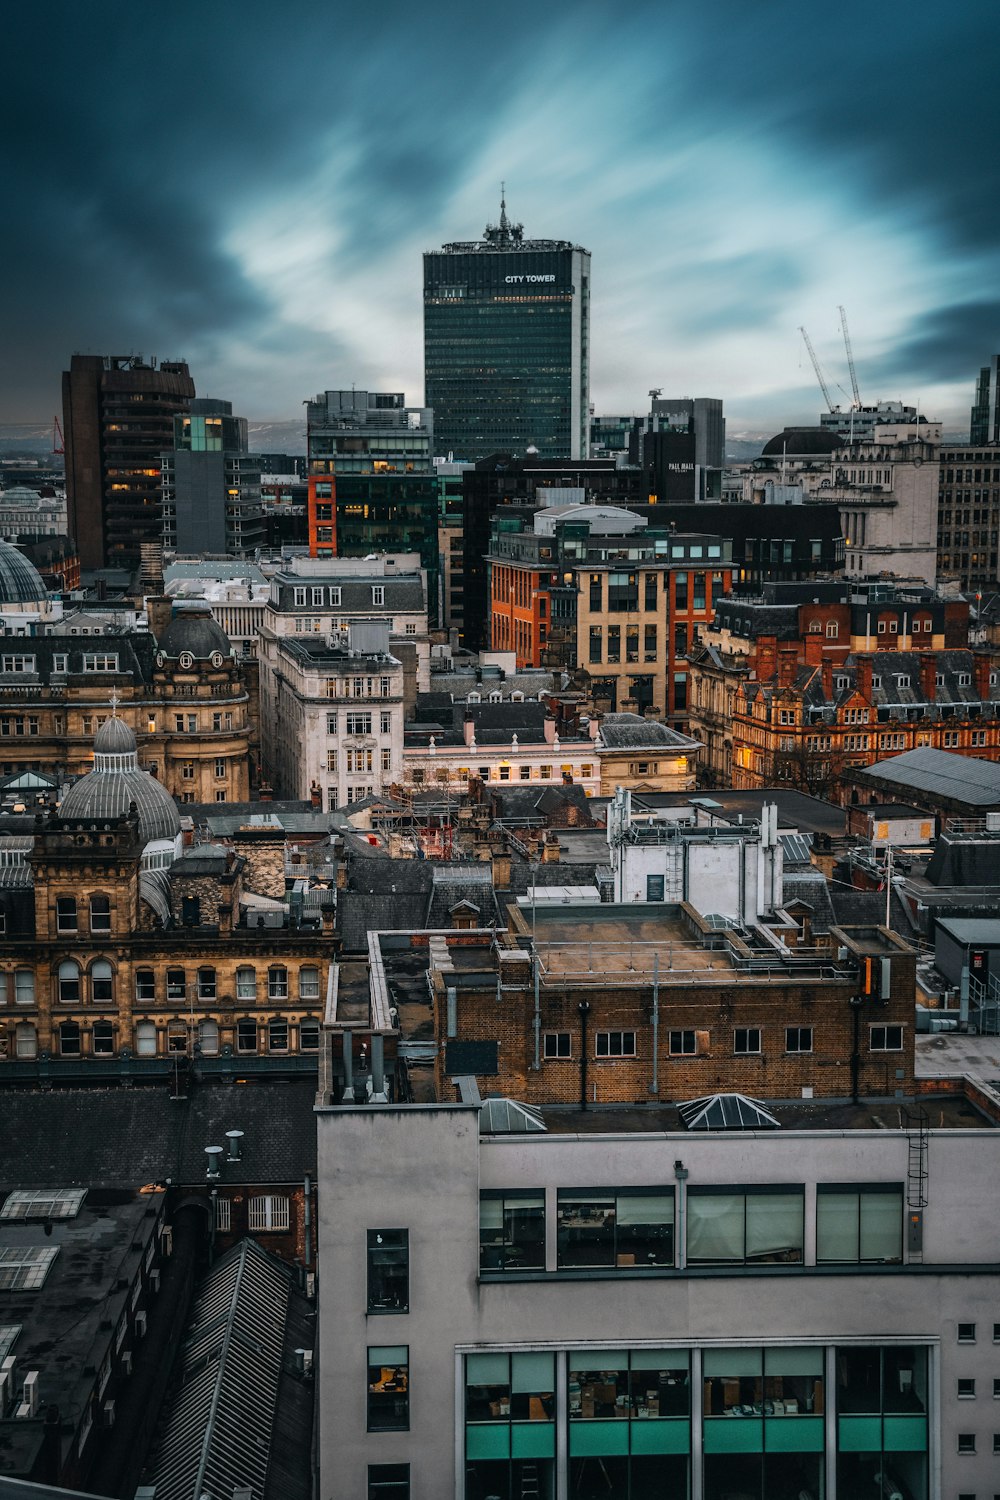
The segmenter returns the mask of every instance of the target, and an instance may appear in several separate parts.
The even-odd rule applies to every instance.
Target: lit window
[[[375,1346],[368,1349],[367,1431],[409,1431],[409,1346]]]

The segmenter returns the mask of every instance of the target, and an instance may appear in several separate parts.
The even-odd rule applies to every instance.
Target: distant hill
[[[256,452],[283,452],[294,456],[306,454],[306,426],[304,412],[301,418],[288,421],[260,421],[250,420],[248,424],[250,450]]]

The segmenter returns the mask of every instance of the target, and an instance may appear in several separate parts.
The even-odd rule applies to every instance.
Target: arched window
[[[834,639],[838,638],[839,634],[839,624],[835,621],[827,621],[826,634],[827,638]]]
[[[93,1003],[99,1004],[112,1002],[114,997],[113,974],[112,967],[109,961],[102,959],[98,959],[91,965],[91,998]]]
[[[211,1019],[206,1019],[199,1022],[198,1035],[198,1043],[201,1054],[207,1056],[217,1056],[219,1051],[219,1030],[218,1023]]]
[[[37,1057],[37,1034],[35,1026],[30,1023],[22,1022],[17,1025],[16,1032],[16,1056],[20,1059],[33,1059]]]
[[[150,1002],[155,1000],[156,993],[155,972],[151,969],[138,969],[135,974],[136,1002]]]
[[[81,1050],[80,1027],[78,1021],[62,1022],[59,1028],[59,1047],[61,1056],[78,1056]]]
[[[288,999],[288,973],[287,968],[280,966],[269,969],[268,975],[268,995],[271,1000]]]
[[[114,1039],[113,1024],[109,1021],[99,1021],[94,1023],[92,1037],[92,1049],[95,1056],[113,1055],[114,1049]]]
[[[155,1023],[148,1021],[142,1021],[137,1024],[135,1030],[136,1054],[141,1057],[155,1056],[157,1052],[157,1037]]]
[[[817,619],[813,619],[809,625],[809,632],[820,632],[822,629],[822,625],[821,621]]]
[[[236,998],[242,1002],[255,1002],[257,997],[256,990],[256,971],[249,967],[242,967],[237,970],[236,979]]]
[[[35,980],[33,971],[26,969],[20,969],[15,972],[14,981],[14,989],[15,1003],[22,1005],[35,1005]]]
[[[110,898],[103,894],[95,894],[90,896],[90,930],[92,934],[106,934],[111,932],[111,913]]]
[[[319,987],[320,981],[318,968],[314,966],[305,966],[299,969],[299,998],[306,1001],[319,999]]]
[[[73,960],[67,960],[59,965],[58,974],[58,998],[61,1003],[79,1003],[81,997],[80,990],[80,968]]]

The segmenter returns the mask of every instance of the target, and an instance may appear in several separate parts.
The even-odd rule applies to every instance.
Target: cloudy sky
[[[724,397],[731,435],[816,418],[822,404],[797,326],[807,326],[833,385],[850,389],[836,307],[847,306],[863,399],[902,398],[966,430],[976,369],[1000,348],[1000,61],[995,2],[885,4],[666,0],[620,6],[573,0],[361,5],[181,0],[172,5],[38,0],[5,11],[5,77],[0,102],[5,217],[0,340],[0,421],[46,421],[59,405],[59,373],[73,350],[188,358],[200,394],[229,397],[251,419],[294,419],[315,390],[354,384],[422,395],[421,251],[477,235],[496,213],[503,178],[510,212],[531,236],[575,239],[593,252],[592,398],[599,412],[642,411],[648,390]]]

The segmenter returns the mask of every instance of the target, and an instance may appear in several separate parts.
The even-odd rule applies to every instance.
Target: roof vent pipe
[[[204,1147],[208,1162],[206,1176],[211,1179],[218,1179],[221,1174],[221,1159],[224,1147],[216,1145]]]
[[[244,1137],[244,1131],[237,1129],[226,1131],[226,1137],[229,1144],[228,1154],[226,1160],[230,1162],[240,1162],[242,1153],[242,1141]]]

